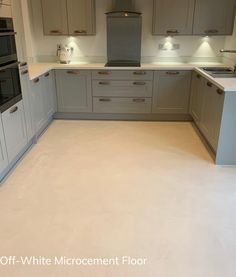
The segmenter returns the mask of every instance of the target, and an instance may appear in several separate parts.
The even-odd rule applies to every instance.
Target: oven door
[[[17,57],[15,39],[15,33],[13,32],[1,32],[0,35],[0,66],[12,62],[17,61]]]
[[[13,63],[3,67],[0,67],[0,111],[3,112],[20,100],[22,97],[20,79],[19,73],[18,62],[17,63]]]

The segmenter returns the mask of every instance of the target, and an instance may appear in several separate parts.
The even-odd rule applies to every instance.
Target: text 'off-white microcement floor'
[[[215,166],[211,158],[190,123],[74,121],[55,121],[0,188],[0,276],[5,277],[236,277],[236,168],[227,168]],[[102,265],[88,265],[97,259],[109,258],[118,263],[107,266],[104,259]],[[29,265],[23,264],[24,258],[34,256],[38,259]],[[56,263],[55,257],[64,259],[61,265]],[[36,265],[47,258],[50,264]],[[74,265],[70,265],[70,258],[77,259]],[[15,255],[18,262],[13,263],[14,259]]]

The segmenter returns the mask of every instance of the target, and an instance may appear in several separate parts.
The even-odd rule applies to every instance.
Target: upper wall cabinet
[[[207,35],[231,35],[233,31],[233,27],[235,14],[235,0],[222,0],[218,1],[214,0],[196,0],[194,20],[193,34],[196,35],[206,34]]]
[[[66,0],[42,0],[43,21],[44,29],[44,34],[47,35],[64,35],[68,34],[67,12]]]
[[[45,35],[91,35],[95,34],[95,0],[42,0],[43,22]]]
[[[170,0],[154,0],[154,7],[153,30],[153,35],[188,35],[192,34],[192,28],[194,12],[194,4],[195,0],[180,0],[176,1]]]
[[[95,34],[95,2],[92,0],[67,0],[68,21],[69,27],[69,34],[72,35],[91,35]]]

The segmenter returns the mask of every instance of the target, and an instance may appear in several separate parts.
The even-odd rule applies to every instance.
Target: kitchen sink
[[[226,67],[211,67],[207,68],[202,68],[202,70],[203,70],[213,77],[216,78],[236,78],[236,73],[232,68]]]

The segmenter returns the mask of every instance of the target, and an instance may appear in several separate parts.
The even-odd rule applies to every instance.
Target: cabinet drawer
[[[7,5],[5,5],[1,4],[1,1],[0,4],[0,17],[7,18],[7,17],[11,18],[12,16],[11,6]]]
[[[105,80],[101,81],[97,80],[93,80],[93,96],[101,96],[122,97],[152,97],[152,81],[109,81]]]
[[[118,70],[100,70],[98,71],[93,71],[92,75],[93,79],[100,79],[123,80],[153,80],[153,72],[151,71],[138,70],[134,71],[130,70],[126,70],[122,71]]]
[[[97,113],[127,114],[146,114],[151,113],[151,108],[152,102],[151,98],[107,98],[95,97],[94,96],[93,101],[94,112]]]
[[[21,101],[17,103],[17,104],[10,108],[2,114],[2,118],[3,126],[5,137],[9,163],[11,163],[21,151],[26,146],[27,142],[26,128],[24,114],[23,106],[22,101]]]

